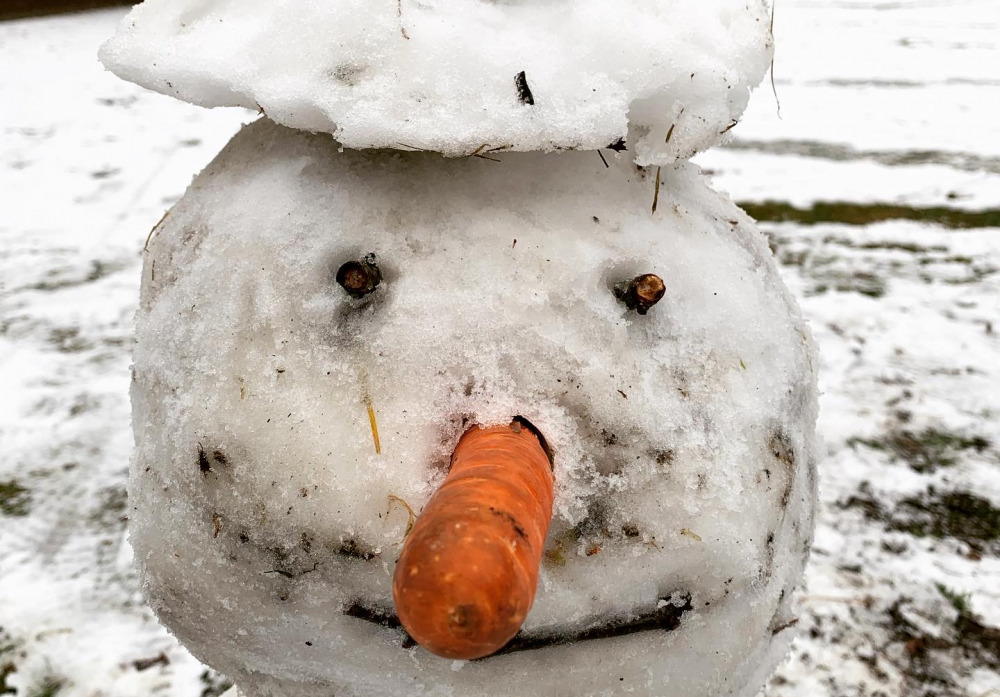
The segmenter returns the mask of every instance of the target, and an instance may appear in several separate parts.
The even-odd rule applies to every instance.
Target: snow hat
[[[766,0],[342,0],[145,0],[124,19],[115,36],[102,47],[100,58],[114,74],[153,90],[204,106],[241,106],[261,111],[277,123],[314,132],[331,132],[344,147],[438,151],[451,157],[495,151],[627,148],[639,165],[666,164],[717,144],[743,114],[751,88],[760,82],[770,64],[772,43]]]

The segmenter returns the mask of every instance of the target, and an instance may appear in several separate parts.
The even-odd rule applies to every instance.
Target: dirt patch
[[[943,616],[929,616],[927,612],[922,612],[906,597],[898,598],[887,610],[887,623],[891,642],[901,646],[903,661],[898,667],[914,693],[920,695],[965,695],[952,677],[958,666],[962,672],[985,668],[1000,669],[1000,629],[984,625],[969,609],[968,597],[938,584],[937,589],[956,612],[954,619],[947,618],[947,610]],[[935,627],[931,632],[923,624],[929,620]],[[921,616],[921,621],[915,621],[915,616]]]

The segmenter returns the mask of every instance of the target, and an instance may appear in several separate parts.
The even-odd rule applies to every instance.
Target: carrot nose
[[[490,655],[503,647],[518,632],[534,600],[544,542],[552,513],[553,497],[553,473],[547,454],[537,433],[516,420],[508,426],[474,427],[464,434],[455,449],[447,479],[427,503],[406,540],[394,574],[393,595],[399,620],[413,639],[426,650],[449,659],[472,659]]]

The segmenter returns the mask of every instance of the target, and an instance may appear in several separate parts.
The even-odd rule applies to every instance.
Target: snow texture
[[[276,122],[304,130],[330,132],[346,147],[432,150],[456,157],[483,150],[599,149],[626,140],[637,164],[663,164],[686,158],[719,142],[740,118],[751,90],[763,78],[771,58],[769,11],[764,0],[621,0],[340,0],[149,0],[135,7],[101,51],[101,59],[116,75],[154,90],[204,106],[241,106],[261,111]]]
[[[262,119],[241,131],[154,230],[144,264],[132,387],[136,452],[130,474],[131,536],[150,603],[165,624],[201,659],[230,676],[249,695],[307,695],[321,688],[343,695],[524,695],[528,694],[753,695],[786,651],[793,617],[791,602],[811,541],[814,492],[815,355],[807,329],[778,275],[765,239],[743,212],[704,184],[689,163],[663,168],[658,213],[649,213],[655,177],[621,155],[605,165],[592,153],[518,153],[450,161],[437,154],[343,151],[328,134],[305,134]],[[452,448],[469,425],[506,423],[515,415],[527,417],[555,450],[556,501],[538,593],[515,651],[462,665],[409,646],[392,621],[391,577],[409,517],[397,497],[419,511],[444,476]],[[365,299],[350,298],[333,280],[340,263],[376,252],[385,281]],[[627,309],[611,291],[616,282],[656,272],[667,285],[666,296],[643,317]],[[376,413],[382,452],[375,452],[368,405]]]
[[[840,202],[824,222],[776,221],[774,215],[758,214],[784,279],[801,306],[820,348],[820,497],[816,537],[800,594],[792,658],[779,666],[763,692],[768,697],[852,697],[881,694],[921,697],[996,697],[1000,692],[1000,544],[983,538],[973,510],[949,527],[909,526],[916,513],[948,524],[954,514],[938,505],[928,513],[914,512],[913,501],[970,493],[1000,510],[1000,331],[1000,237],[996,223],[956,229],[963,212],[979,215],[1000,207],[1000,120],[982,117],[1000,97],[996,32],[1000,5],[993,0],[888,3],[877,0],[790,0],[778,3],[776,76],[782,119],[768,90],[755,95],[730,144],[696,157],[716,186],[744,203],[787,202],[802,210]],[[128,377],[143,246],[147,232],[250,115],[244,109],[202,109],[119,80],[102,69],[93,56],[126,12],[114,10],[0,23],[0,193],[0,200],[0,681],[0,688],[60,697],[217,696],[223,682],[162,628],[142,600],[126,537],[125,482],[133,441],[129,427]],[[946,214],[920,223],[894,214],[874,223],[847,216],[849,206],[940,209]],[[933,472],[922,460],[936,448],[897,449],[908,433],[918,437],[952,435]],[[986,630],[961,620],[939,587],[959,596]],[[13,499],[2,487],[24,487]]]

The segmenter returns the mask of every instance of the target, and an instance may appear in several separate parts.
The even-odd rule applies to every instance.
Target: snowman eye
[[[638,314],[643,315],[665,295],[665,284],[659,276],[650,273],[639,275],[632,279],[619,282],[612,288],[617,299],[622,302],[631,310],[635,310]]]
[[[377,256],[373,253],[368,253],[360,260],[350,260],[341,265],[336,274],[336,281],[350,295],[355,298],[361,298],[375,291],[382,278],[382,274],[377,262]]]

